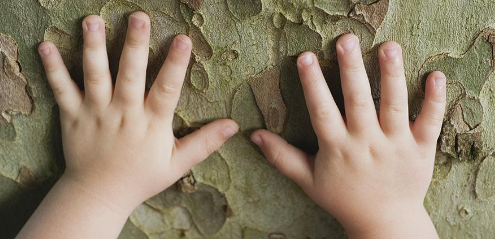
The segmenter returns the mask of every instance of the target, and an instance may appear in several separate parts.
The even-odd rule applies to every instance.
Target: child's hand
[[[205,126],[194,133],[179,140],[174,137],[172,129],[172,122],[191,54],[192,44],[189,38],[184,35],[177,36],[172,44],[169,54],[152,88],[145,95],[145,83],[151,25],[148,16],[140,11],[130,17],[129,27],[121,58],[115,88],[113,86],[107,57],[105,35],[105,24],[99,16],[89,16],[83,22],[84,46],[84,63],[85,93],[81,92],[71,78],[56,47],[52,43],[46,42],[40,45],[40,52],[49,80],[60,108],[66,169],[65,173],[37,211],[24,230],[24,236],[32,235],[63,238],[74,237],[63,233],[77,228],[77,236],[89,238],[99,238],[109,235],[116,237],[129,213],[138,205],[171,185],[198,163],[207,157],[238,131],[236,123],[230,120],[220,120]],[[104,221],[98,226],[98,220],[105,217],[107,211],[111,214],[121,214],[115,222]],[[29,229],[36,228],[36,224],[46,222],[45,234],[29,233]],[[63,221],[64,215],[71,217],[70,221],[81,219],[76,226]],[[56,211],[69,208],[69,212],[54,216],[51,207]],[[110,229],[108,224],[119,224],[116,231]],[[50,235],[50,225],[56,229],[56,235]],[[89,212],[96,209],[96,215]],[[59,223],[50,222],[50,218]],[[89,223],[85,219],[95,220]],[[97,232],[100,228],[103,234]]]
[[[437,238],[435,229],[423,206],[423,201],[431,180],[436,150],[436,143],[441,129],[446,101],[446,77],[440,72],[434,72],[428,78],[426,84],[426,97],[421,114],[413,124],[409,122],[407,91],[401,49],[397,43],[389,42],[382,45],[379,51],[382,78],[380,111],[377,117],[357,38],[353,35],[345,35],[338,40],[337,47],[345,104],[346,120],[342,117],[332,97],[314,54],[305,52],[298,58],[298,68],[313,126],[318,137],[320,150],[315,156],[311,156],[292,146],[278,136],[265,130],[256,131],[251,139],[259,145],[269,160],[283,173],[297,182],[313,200],[337,218],[345,228],[349,236],[359,238]]]

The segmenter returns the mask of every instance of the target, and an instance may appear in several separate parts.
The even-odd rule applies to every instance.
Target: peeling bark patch
[[[206,160],[202,164],[197,165],[193,168],[194,176],[197,181],[211,186],[217,188],[220,192],[225,193],[230,187],[231,183],[230,174],[230,170],[228,165],[223,157],[219,153],[214,153]]]
[[[262,9],[262,4],[261,0],[227,0],[227,3],[229,11],[237,18],[241,20],[245,20],[255,16],[261,13]]]
[[[28,82],[25,76],[21,73],[21,69],[18,60],[18,46],[14,40],[8,36],[0,33],[0,115],[0,124],[9,123],[11,120],[11,116],[17,114],[30,114],[33,109],[33,103],[27,89],[28,85]]]
[[[322,10],[328,14],[331,15],[344,15],[348,13],[351,9],[351,3],[347,0],[313,0],[314,4],[314,6]]]
[[[12,123],[8,124],[4,124],[0,123],[0,141],[15,141],[17,133],[16,135],[16,133],[15,128]]]
[[[42,7],[46,8],[46,9],[50,10],[57,7],[58,6],[64,1],[62,0],[38,0],[38,1]]]
[[[385,18],[388,11],[389,0],[382,0],[377,2],[370,5],[361,4],[357,4],[354,9],[350,14],[350,17],[358,20],[362,22],[367,25],[370,31],[375,34],[377,29],[379,28]]]
[[[269,239],[286,239],[286,236],[282,233],[272,233],[269,235]]]
[[[194,177],[193,176],[192,172],[190,172],[188,173],[178,181],[180,191],[186,193],[192,193],[196,191],[197,190],[196,181]]]
[[[195,63],[191,68],[190,77],[191,83],[197,91],[206,92],[209,86],[209,80],[208,75],[206,71],[203,66],[199,63]]]
[[[226,212],[225,209],[228,205],[227,201],[224,195],[222,194],[214,188],[206,185],[200,185],[197,191],[188,195],[184,203],[191,213],[193,221],[201,233],[207,236],[211,236],[217,233],[222,227],[226,221],[228,210]]]
[[[281,29],[279,28],[283,28],[287,22],[287,20],[283,14],[281,13],[275,13],[272,20],[275,27]]]
[[[193,24],[197,27],[199,27],[203,26],[204,22],[204,19],[202,15],[198,13],[195,13],[192,18],[191,20]]]
[[[299,25],[288,21],[284,28],[285,36],[280,39],[280,46],[282,50],[280,51],[282,52],[286,51],[287,56],[296,56],[305,51],[310,51],[317,52],[321,51],[322,47],[322,39],[321,35],[305,25]]]
[[[469,97],[462,100],[461,100],[460,104],[462,108],[463,116],[465,122],[469,125],[470,129],[473,129],[478,126],[482,122],[483,118],[483,107],[478,99]]]
[[[492,41],[493,29],[485,29],[477,36],[467,51],[459,57],[452,57],[447,54],[442,54],[429,58],[420,71],[420,75],[427,77],[427,73],[437,70],[444,72],[447,77],[447,101],[446,121],[443,127],[440,144],[440,151],[460,160],[479,159],[484,157],[490,154],[490,148],[487,144],[488,140],[482,136],[493,130],[485,125],[491,125],[493,120],[488,116],[485,107],[480,100],[482,91],[490,76],[494,67],[493,45]]]
[[[179,0],[183,3],[187,4],[189,8],[190,8],[196,11],[200,9],[203,3],[203,0]]]
[[[31,189],[37,187],[38,185],[37,181],[31,169],[28,168],[24,166],[20,168],[19,173],[15,181],[22,187],[25,188]]]
[[[193,49],[192,51],[197,58],[198,61],[205,61],[211,58],[213,54],[213,51],[209,43],[208,43],[200,29],[196,27],[191,27],[189,31],[189,37],[190,37],[193,44]]]
[[[487,200],[495,196],[495,157],[491,156],[487,156],[481,164],[477,175],[476,182],[475,190],[477,197],[483,200]]]
[[[478,132],[474,131],[476,132],[471,132],[459,134],[457,136],[457,150],[458,158],[461,160],[466,160],[475,159],[480,157],[483,149],[483,144],[482,146],[481,139],[482,135],[481,132]]]
[[[191,216],[187,210],[183,207],[173,207],[170,213],[171,214],[171,218],[173,218],[172,227],[179,230],[189,230],[191,227],[192,221]]]
[[[259,75],[249,78],[249,83],[255,96],[256,102],[264,117],[267,129],[275,133],[280,133],[283,131],[287,113],[287,108],[282,97],[280,87],[280,70],[277,68],[272,68]]]

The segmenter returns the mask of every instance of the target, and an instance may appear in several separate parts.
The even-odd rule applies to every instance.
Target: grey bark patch
[[[495,196],[495,157],[491,156],[487,156],[481,164],[477,176],[475,189],[477,197],[483,200],[487,200]]]
[[[366,24],[370,31],[375,34],[377,29],[379,28],[385,18],[388,11],[389,4],[389,0],[382,0],[369,5],[361,4],[357,4],[354,9],[350,14],[350,17],[358,20]]]
[[[9,123],[11,120],[11,116],[15,114],[30,114],[33,109],[33,102],[27,88],[28,88],[28,82],[25,76],[21,73],[21,69],[18,60],[18,46],[14,40],[10,37],[1,33],[0,34],[0,115],[0,124]]]
[[[249,79],[249,83],[255,96],[257,104],[263,115],[267,129],[275,133],[280,133],[283,131],[287,113],[287,108],[283,100],[280,89],[280,70],[277,68],[271,68],[259,75],[253,76]]]

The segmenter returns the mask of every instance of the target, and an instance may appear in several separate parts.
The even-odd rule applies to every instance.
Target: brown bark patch
[[[267,129],[275,133],[280,133],[283,131],[287,113],[287,108],[282,97],[280,87],[280,70],[277,68],[272,68],[259,75],[253,76],[249,81],[249,83],[255,96],[257,104],[263,115]]]
[[[369,5],[361,4],[356,4],[354,10],[350,13],[350,17],[360,21],[364,23],[374,35],[384,20],[387,13],[388,12],[389,0],[382,0]]]
[[[181,0],[181,2],[187,4],[189,8],[194,9],[192,10],[196,10],[195,11],[200,9],[203,3],[203,0]]]
[[[8,36],[0,33],[0,115],[0,124],[11,122],[11,114],[31,114],[33,107],[33,103],[27,89],[28,82],[25,76],[21,73],[21,69],[18,60],[18,46],[14,40]]]

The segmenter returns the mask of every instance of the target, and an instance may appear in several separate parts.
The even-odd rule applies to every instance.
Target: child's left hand
[[[177,36],[173,42],[167,58],[152,88],[145,95],[145,84],[151,23],[148,16],[140,12],[131,15],[127,37],[123,50],[118,74],[115,86],[112,85],[106,49],[105,32],[105,24],[99,16],[89,16],[83,22],[84,46],[84,64],[85,92],[81,92],[71,78],[56,47],[51,43],[45,42],[40,45],[40,52],[47,74],[48,79],[60,108],[66,171],[54,187],[22,231],[19,237],[35,238],[72,238],[77,237],[88,238],[117,237],[125,221],[134,208],[147,199],[159,193],[174,183],[194,166],[205,159],[238,131],[236,123],[230,120],[220,120],[205,126],[194,133],[179,140],[173,136],[172,122],[191,54],[192,42],[186,35]]]

